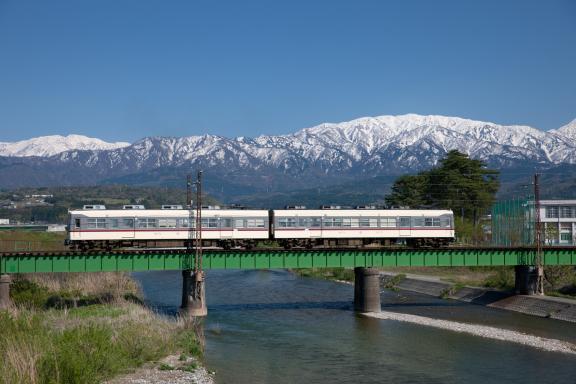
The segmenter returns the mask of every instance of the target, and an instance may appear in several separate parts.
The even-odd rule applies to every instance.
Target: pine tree
[[[470,159],[467,155],[453,149],[440,161],[438,166],[428,171],[415,175],[408,175],[402,176],[396,180],[392,188],[392,193],[385,199],[390,206],[407,206],[412,208],[431,207],[437,208],[452,209],[456,215],[471,220],[474,226],[478,223],[480,213],[488,210],[495,201],[495,196],[499,188],[498,171],[486,168],[486,163],[480,160]]]

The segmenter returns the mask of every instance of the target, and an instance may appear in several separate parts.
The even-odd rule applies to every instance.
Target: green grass
[[[121,308],[99,305],[72,311],[51,310],[38,312],[26,309],[0,313],[0,357],[3,362],[0,366],[0,383],[97,383],[150,361],[155,361],[166,355],[177,352],[184,346],[187,352],[199,357],[201,353],[196,337],[177,322],[162,318],[135,304],[123,304]]]
[[[126,309],[109,304],[102,305],[93,305],[82,307],[69,309],[68,316],[80,319],[92,318],[97,317],[102,318],[104,317],[113,319],[118,317],[127,313]]]
[[[92,279],[100,282],[102,290],[115,278],[126,287],[123,291],[117,292],[112,302],[64,309],[49,308],[47,304],[54,295],[66,296],[66,291],[53,291],[37,283],[21,279],[15,281],[12,299],[18,304],[13,308],[0,312],[0,384],[25,383],[98,383],[151,361],[157,361],[167,355],[181,353],[185,356],[201,356],[202,350],[192,324],[188,321],[160,316],[139,304],[122,300],[122,296],[133,289],[123,274],[101,274]],[[54,276],[44,276],[42,281],[51,286],[69,287],[76,283],[74,279],[67,281],[56,281]],[[81,296],[98,289],[93,281],[89,290],[75,292]]]
[[[394,290],[398,289],[396,287],[400,282],[406,278],[406,274],[400,273],[388,279],[384,285],[384,288]]]
[[[0,231],[0,251],[9,252],[19,251],[54,250],[63,250],[67,249],[64,244],[66,234],[63,232],[48,232],[17,230],[8,230],[6,231]]]
[[[330,280],[350,281],[354,281],[354,270],[345,268],[313,268],[309,269],[300,269],[294,270],[295,273],[303,277],[308,277],[325,279]]]

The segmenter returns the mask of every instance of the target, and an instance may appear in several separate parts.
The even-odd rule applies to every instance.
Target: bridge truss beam
[[[403,266],[408,267],[418,267],[495,266],[535,265],[535,250],[528,248],[484,248],[474,249],[461,248],[457,249],[429,249],[423,250],[403,249],[355,250],[350,249],[332,250],[268,250],[238,251],[205,250],[203,257],[203,269],[270,269],[383,267]],[[0,254],[0,274],[55,272],[141,271],[164,270],[181,270],[186,269],[194,255],[181,251],[135,251],[76,253],[22,253]],[[576,265],[576,248],[546,248],[542,250],[542,265]]]

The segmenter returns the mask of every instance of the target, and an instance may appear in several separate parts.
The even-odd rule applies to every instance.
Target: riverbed
[[[209,315],[204,324],[206,340],[205,362],[208,369],[216,372],[216,383],[379,383],[383,382],[406,383],[544,383],[576,383],[576,356],[568,354],[546,351],[529,346],[405,322],[360,317],[353,312],[353,287],[346,284],[300,277],[283,270],[250,271],[208,271],[206,289]],[[484,325],[572,343],[576,343],[576,324],[541,318],[449,300],[444,300],[413,293],[384,291],[382,295],[383,310],[445,320]],[[134,277],[141,282],[145,296],[149,303],[165,313],[176,313],[181,297],[181,273],[177,271],[136,273]]]

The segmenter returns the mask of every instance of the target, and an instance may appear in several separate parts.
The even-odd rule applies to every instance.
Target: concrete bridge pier
[[[517,265],[515,268],[515,294],[526,295],[544,294],[538,291],[538,286],[539,276],[541,276],[543,272],[541,268],[534,266]]]
[[[381,292],[379,271],[373,268],[357,267],[354,269],[355,277],[354,302],[354,308],[356,312],[381,312],[380,290]]]
[[[203,271],[194,272],[193,270],[182,270],[183,283],[181,313],[181,314],[192,317],[202,317],[207,315],[207,308],[205,298],[205,283]]]
[[[5,309],[11,306],[10,292],[11,276],[8,274],[2,274],[0,277],[0,309]]]

